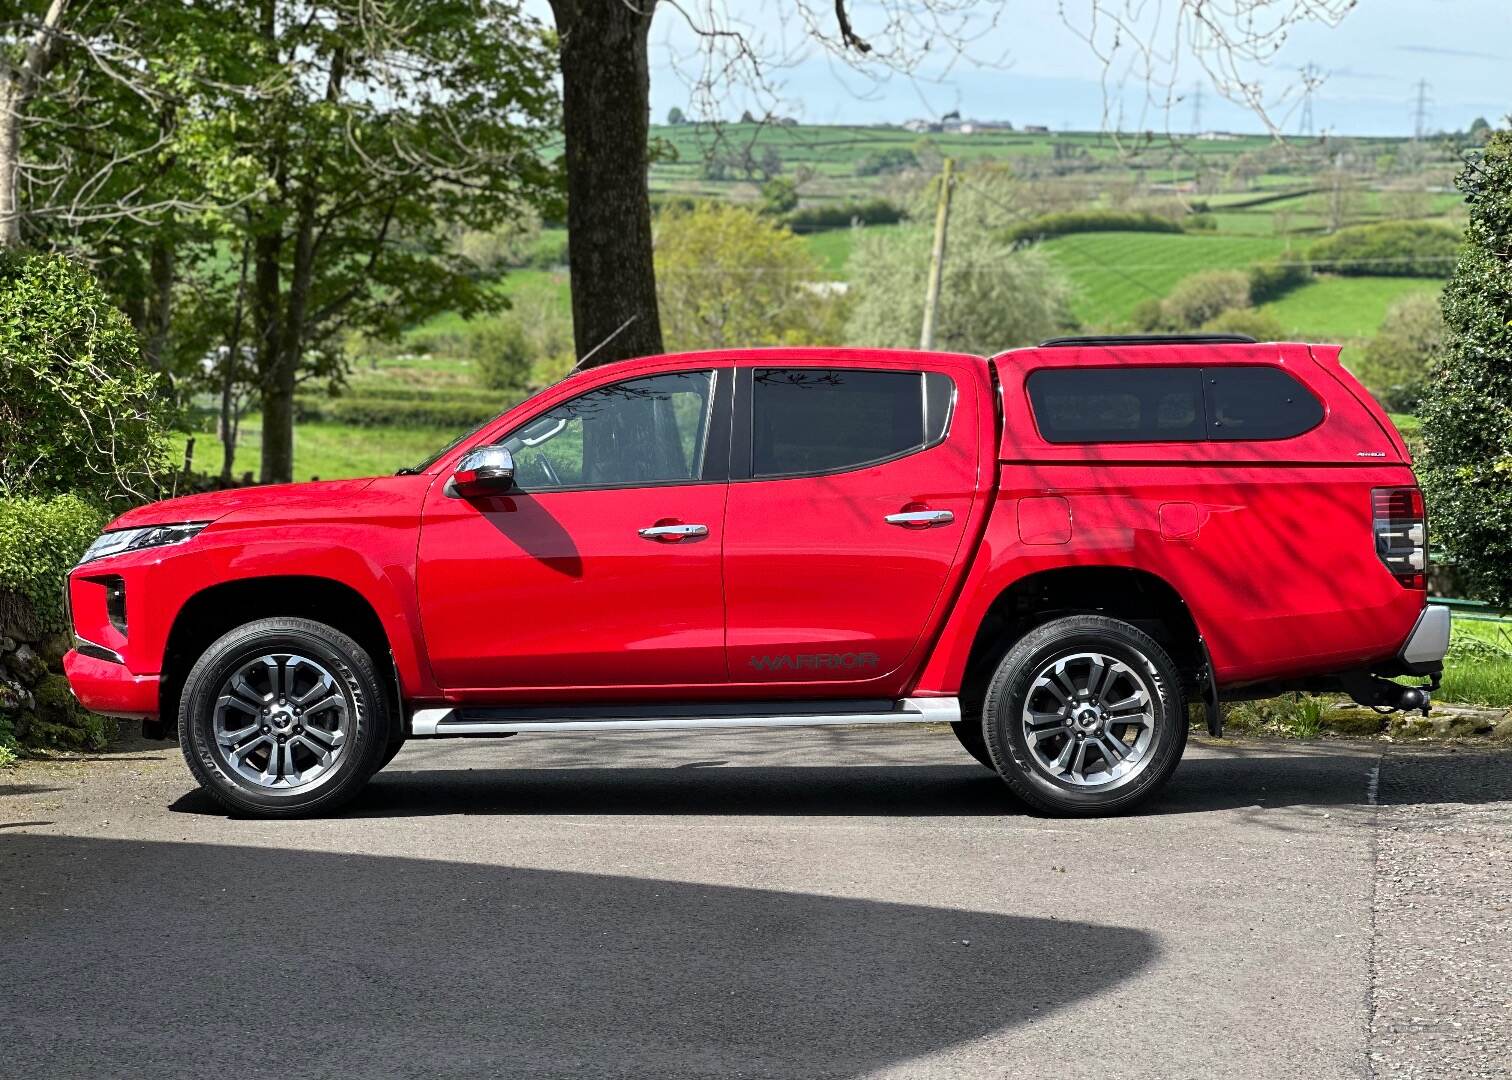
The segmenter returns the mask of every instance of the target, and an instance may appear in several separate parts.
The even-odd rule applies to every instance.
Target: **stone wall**
[[[9,592],[0,592],[0,732],[11,736],[21,747],[61,749],[103,749],[116,734],[116,723],[84,710],[74,699],[61,669],[61,659],[68,647],[67,635],[44,630],[25,599]]]

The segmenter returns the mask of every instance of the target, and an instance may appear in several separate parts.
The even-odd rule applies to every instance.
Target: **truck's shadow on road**
[[[404,753],[339,814],[348,817],[412,817],[461,814],[508,815],[744,815],[767,816],[941,817],[1029,815],[998,779],[976,764],[728,765],[717,759],[695,759],[660,767],[636,765],[474,769],[408,768]],[[1184,760],[1165,791],[1138,813],[1148,815],[1196,814],[1228,810],[1366,806],[1369,772],[1381,759],[1371,744],[1345,743],[1274,752],[1262,747],[1224,747],[1219,755]],[[1382,788],[1381,802],[1487,802],[1512,799],[1512,751],[1432,751],[1419,755],[1397,751],[1388,761],[1385,777],[1431,762],[1441,779],[1400,797],[1389,783]],[[175,812],[225,816],[225,810],[196,788],[170,805]],[[1493,757],[1502,767],[1496,772],[1463,769],[1471,757]],[[1472,791],[1452,779],[1468,773],[1482,779]]]
[[[1150,934],[1114,926],[681,882],[399,858],[180,843],[118,841],[20,834],[0,845],[0,883],[26,881],[0,908],[7,1075],[298,1076],[854,1076],[1047,1015],[1129,979],[1152,962],[1158,950]]]

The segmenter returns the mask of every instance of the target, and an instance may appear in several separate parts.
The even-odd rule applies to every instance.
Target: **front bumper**
[[[1408,638],[1398,653],[1397,659],[1407,675],[1426,675],[1441,672],[1450,641],[1451,615],[1449,608],[1429,604],[1421,612]]]
[[[66,653],[63,659],[63,668],[75,698],[88,710],[108,716],[132,719],[151,719],[158,716],[160,709],[160,678],[156,675],[133,675],[123,664],[91,656],[74,649]]]

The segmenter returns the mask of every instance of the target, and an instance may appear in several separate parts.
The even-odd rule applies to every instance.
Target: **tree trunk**
[[[154,232],[149,251],[149,267],[151,287],[146,312],[146,337],[144,347],[145,358],[152,369],[160,372],[164,370],[166,362],[165,354],[171,328],[172,294],[175,277],[175,252],[171,242],[164,234],[165,228],[161,226]]]
[[[571,296],[575,345],[579,360],[592,353],[589,366],[663,351],[656,296],[648,183],[649,95],[648,36],[655,0],[644,0],[644,12],[618,0],[551,0],[560,40],[568,195],[568,230]]]
[[[72,0],[50,0],[39,26],[22,51],[17,64],[5,63],[7,76],[0,88],[0,247],[18,248],[22,240],[21,223],[22,214],[19,197],[20,133],[24,114],[36,92],[39,81],[46,76],[56,62],[60,53],[58,29],[64,20]]]
[[[273,224],[274,232],[256,237],[254,258],[253,317],[256,336],[255,350],[263,424],[260,479],[263,483],[286,482],[292,479],[292,433],[293,371],[289,369],[286,380],[280,358],[283,339],[280,297],[280,259],[282,244],[281,226]]]
[[[0,247],[14,248],[19,246],[21,237],[18,183],[19,179],[19,141],[22,107],[17,79],[13,78],[0,90]]]
[[[241,255],[239,277],[226,353],[221,374],[220,429],[223,451],[220,477],[228,487],[232,482],[239,429],[238,402],[236,392],[237,375],[240,369],[245,297],[251,250],[249,245],[244,241]]]

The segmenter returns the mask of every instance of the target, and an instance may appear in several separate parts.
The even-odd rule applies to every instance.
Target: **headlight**
[[[124,529],[104,533],[91,544],[80,560],[80,565],[105,557],[125,552],[180,543],[191,538],[207,526],[208,522],[199,522]]]

